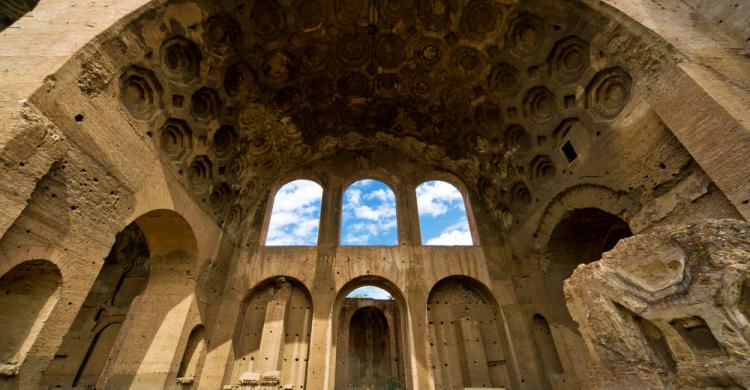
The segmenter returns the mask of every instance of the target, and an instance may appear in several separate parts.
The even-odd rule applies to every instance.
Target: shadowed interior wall
[[[57,266],[45,260],[34,260],[22,263],[16,266],[0,278],[0,327],[0,367],[5,371],[15,371],[22,362],[34,343],[50,313],[59,299],[58,293],[61,282],[61,276]]]
[[[205,330],[203,325],[197,325],[191,332],[183,355],[177,375],[177,380],[181,386],[190,386],[199,377],[204,361],[207,349],[205,337]]]
[[[562,365],[547,321],[541,314],[535,314],[532,321],[532,332],[538,355],[540,357],[544,371],[549,374],[559,374],[563,372]]]
[[[392,321],[384,309],[390,346],[400,347],[397,372],[408,390],[498,387],[517,389],[587,389],[585,346],[564,304],[563,283],[577,265],[594,260],[618,238],[678,222],[750,216],[750,189],[745,172],[750,172],[750,59],[742,53],[749,8],[704,0],[393,0],[44,0],[0,34],[0,276],[27,259],[51,259],[61,272],[60,297],[23,360],[20,369],[2,367],[0,375],[10,388],[80,387],[157,389],[174,386],[179,375],[188,380],[194,364],[190,334],[196,324],[205,324],[206,358],[193,387],[217,389],[257,385],[332,390],[337,382],[339,358],[350,357],[335,345],[342,334],[357,351],[370,349],[349,336],[351,321],[339,321],[346,287],[364,281],[381,280],[398,292],[401,321]],[[366,177],[383,181],[394,191],[398,246],[341,246],[344,193],[349,184]],[[309,178],[322,186],[318,245],[292,248],[263,246],[274,190],[292,178]],[[432,178],[455,183],[465,198],[474,246],[422,246],[417,186]],[[669,342],[693,337],[694,344],[671,350],[697,356],[702,348],[716,349],[705,330],[725,332],[709,317],[680,306],[658,318],[626,304],[622,305],[656,326]],[[135,218],[149,246],[144,269],[112,269],[112,276],[97,280],[118,233]],[[676,367],[689,359],[699,369],[707,360],[675,355]],[[148,210],[178,213],[183,223],[160,213],[141,218]],[[29,1],[8,2],[25,9]],[[727,338],[713,334],[722,348]],[[722,30],[742,39],[722,37]]]
[[[339,324],[336,349],[336,390],[353,390],[364,389],[381,390],[404,389],[403,358],[401,344],[401,319],[396,300],[379,300],[364,298],[345,298],[338,316]]]
[[[294,389],[304,389],[309,348],[310,327],[312,318],[312,302],[305,288],[297,282],[282,278],[277,278],[258,287],[251,293],[244,306],[244,312],[235,331],[236,340],[234,369],[232,375],[234,383],[249,378],[254,374],[272,376],[272,384],[293,385]]]
[[[2,31],[31,10],[38,4],[39,0],[0,0],[0,31]]]
[[[429,294],[428,309],[432,363],[435,376],[435,388],[440,389],[461,389],[467,387],[510,387],[510,382],[504,342],[501,335],[502,326],[498,308],[487,300],[477,284],[471,280],[460,278],[448,278],[438,283]]]
[[[548,255],[550,259],[550,266],[545,278],[545,286],[548,298],[552,300],[551,306],[560,308],[568,318],[563,291],[563,283],[578,265],[588,263],[599,259],[603,253],[613,248],[616,243],[621,239],[632,235],[627,223],[616,216],[596,208],[584,208],[569,212],[554,228],[548,244]]]
[[[95,386],[112,352],[120,328],[135,298],[142,292],[148,281],[149,261],[149,250],[145,236],[137,224],[133,223],[119,233],[92,288],[78,313],[54,359],[46,371],[43,380],[46,385],[57,388],[65,388]]]

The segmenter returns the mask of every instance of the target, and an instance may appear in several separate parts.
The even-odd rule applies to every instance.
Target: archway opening
[[[285,277],[279,277],[263,282],[253,289],[245,301],[235,332],[235,358],[232,374],[232,384],[243,386],[256,386],[260,385],[267,386],[285,386],[290,385],[295,389],[305,389],[312,316],[312,299],[306,288],[298,281]]]
[[[117,235],[111,250],[105,259],[99,274],[53,360],[45,372],[43,382],[51,387],[69,388],[74,387],[95,387],[100,376],[107,362],[122,324],[130,309],[134,298],[143,292],[148,280],[150,268],[150,255],[145,236],[137,224],[131,224]]]
[[[532,318],[532,326],[535,331],[535,340],[537,351],[540,355],[540,362],[548,380],[562,380],[562,375],[570,381],[581,378],[580,373],[585,372],[588,353],[578,331],[578,327],[571,317],[567,309],[563,288],[563,283],[573,272],[578,265],[598,260],[604,252],[613,248],[619,240],[632,235],[627,223],[615,215],[596,208],[582,208],[571,211],[561,219],[552,231],[547,247],[547,270],[542,279],[545,298],[539,316]],[[552,354],[558,354],[559,366]],[[544,327],[539,319],[544,319]],[[558,348],[553,352],[555,344]]]
[[[417,202],[419,214],[421,236],[423,245],[461,246],[461,245],[473,245],[464,199],[460,191],[453,185],[444,181],[433,180],[424,182],[416,188]]]
[[[387,390],[404,389],[405,385],[402,336],[402,318],[396,298],[389,291],[374,285],[365,285],[354,289],[347,293],[341,304],[338,317],[338,331],[336,335],[336,390],[355,390],[360,389]]]
[[[137,377],[141,386],[153,386],[166,380],[169,375],[176,375],[176,367],[172,367],[171,360],[178,352],[180,333],[173,330],[183,328],[194,290],[197,249],[195,237],[189,224],[176,212],[169,210],[154,210],[139,217],[116,235],[115,241],[61,345],[43,375],[41,384],[54,388],[88,387],[115,388],[128,388]],[[141,361],[158,361],[158,364],[140,365]]]
[[[59,299],[59,291],[61,283],[61,275],[59,269],[51,262],[44,260],[31,260],[17,265],[0,278],[0,323],[4,327],[0,334],[0,367],[5,374],[17,374],[20,366],[36,340],[43,326]]]
[[[599,259],[603,253],[613,248],[620,239],[631,236],[632,232],[626,222],[614,215],[596,208],[583,208],[572,211],[561,220],[552,231],[548,245],[549,267],[545,277],[545,286],[548,298],[552,301],[549,307],[556,307],[564,313],[566,318],[570,320],[565,304],[563,290],[563,283],[572,273],[578,265],[588,263]]]
[[[266,239],[266,246],[311,246],[317,244],[323,188],[314,181],[306,180],[295,180],[286,184],[279,189],[275,196]]]
[[[344,193],[343,198],[341,234],[341,245],[382,245],[393,246],[398,245],[396,210],[396,201],[394,192],[388,185],[380,181],[369,179],[364,179],[351,184]]]

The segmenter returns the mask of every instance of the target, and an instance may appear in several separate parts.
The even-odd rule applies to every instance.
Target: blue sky
[[[354,183],[347,188],[343,196],[342,215],[341,245],[397,245],[396,203],[393,191],[385,184],[379,181],[366,179]],[[276,194],[269,226],[266,245],[316,245],[317,241],[322,189],[317,183],[307,180],[297,180],[285,184]],[[463,198],[458,190],[450,184],[442,181],[427,181],[416,188],[423,245],[472,245]]]
[[[472,245],[472,241],[467,218],[463,197],[456,187],[444,181],[427,181],[418,186],[416,190],[420,221],[420,228],[423,245]]]
[[[364,286],[356,289],[350,292],[346,297],[351,297],[355,295],[363,295],[368,298],[379,300],[388,300],[393,297],[386,291],[380,288],[373,286]]]
[[[341,240],[341,245],[398,245],[395,196],[392,190],[385,184],[379,181],[366,179],[358,181],[349,186],[343,196]]]
[[[320,211],[323,189],[315,182],[308,180],[296,180],[286,184],[279,189],[275,197],[265,245],[273,246],[288,245],[317,245]]]

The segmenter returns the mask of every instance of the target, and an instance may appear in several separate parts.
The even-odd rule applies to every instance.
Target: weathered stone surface
[[[243,386],[339,390],[337,383],[381,386],[385,376],[366,370],[388,366],[389,384],[411,390],[456,388],[587,389],[587,348],[564,304],[563,283],[578,265],[597,260],[620,239],[667,223],[748,216],[748,131],[747,5],[703,0],[186,0],[44,0],[23,16],[31,0],[0,6],[0,17],[17,19],[0,34],[0,283],[0,323],[19,324],[0,334],[0,388],[239,388]],[[644,318],[652,304],[672,299],[691,279],[691,250],[665,243],[634,249],[648,264],[611,261],[612,281],[630,287],[617,307],[600,297],[591,308],[592,327],[615,354],[625,355],[685,337],[710,352],[718,348],[705,331],[717,325],[688,306],[673,309],[668,326]],[[343,189],[363,177],[385,181],[395,191],[398,246],[349,248],[340,244]],[[298,178],[315,180],[323,190],[317,247],[266,247],[264,242],[277,188]],[[463,195],[473,247],[423,246],[415,187],[432,178],[451,182]],[[365,283],[389,288],[395,298],[383,316],[398,312],[401,321],[385,321],[370,309],[350,323],[341,320],[350,288]],[[641,367],[657,366],[653,388],[671,368],[670,344],[617,372],[593,380],[636,377]],[[606,335],[630,323],[650,342]],[[60,271],[19,278],[15,268],[35,271],[38,261]],[[349,338],[352,355],[337,347],[337,339],[351,329],[366,336]],[[711,382],[726,387],[735,384],[716,367]],[[390,362],[370,358],[387,339]],[[694,346],[683,343],[674,350],[688,357]],[[736,309],[747,316],[750,304],[740,302]],[[683,387],[709,385],[684,379]],[[641,317],[616,317],[624,309]],[[354,362],[355,369],[340,368],[339,362]],[[750,296],[747,282],[737,294]]]
[[[599,389],[662,388],[749,387],[750,383],[750,342],[748,338],[747,286],[750,279],[750,224],[735,220],[713,220],[689,225],[668,225],[621,241],[599,261],[578,267],[565,284],[566,301],[571,314],[577,322],[590,354],[588,371],[590,387]]]

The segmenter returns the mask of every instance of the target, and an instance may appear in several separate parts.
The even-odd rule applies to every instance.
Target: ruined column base
[[[648,233],[621,240],[614,249],[604,254],[601,260],[579,267],[565,283],[565,296],[569,311],[578,324],[589,351],[588,375],[591,388],[607,389],[660,388],[690,388],[721,387],[750,388],[750,224],[735,220],[719,220],[687,225],[663,226]]]

